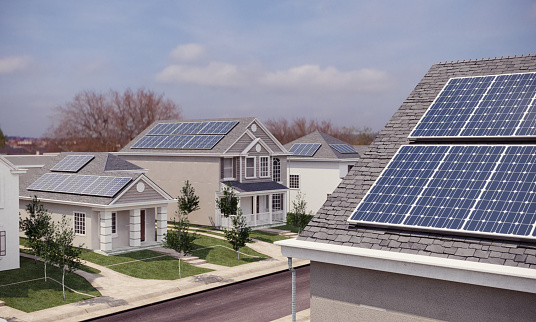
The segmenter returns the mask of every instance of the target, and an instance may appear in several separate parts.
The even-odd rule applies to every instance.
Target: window
[[[348,165],[348,172],[350,172],[350,171],[353,167],[353,165]]]
[[[282,210],[281,203],[282,197],[281,199],[281,194],[273,194],[272,197],[272,211],[275,211]]]
[[[255,178],[255,157],[246,157],[246,172],[245,177],[248,178]]]
[[[281,170],[280,159],[278,158],[273,158],[272,176],[273,180],[273,181],[280,182],[281,182]]]
[[[267,156],[263,156],[259,158],[260,162],[260,177],[269,177],[269,157]]]
[[[117,234],[117,233],[116,226],[117,228],[116,219],[117,221],[116,217],[116,213],[112,213],[112,219],[111,217],[112,223],[112,234]]]
[[[6,231],[0,231],[0,256],[6,256]]]
[[[289,188],[294,189],[298,189],[300,188],[299,175],[292,175],[292,173],[289,177]]]
[[[229,179],[234,178],[233,163],[233,159],[231,158],[224,158],[223,161],[223,177],[224,179],[229,178]]]
[[[74,215],[74,230],[76,234],[85,235],[85,213],[81,213],[75,212]]]

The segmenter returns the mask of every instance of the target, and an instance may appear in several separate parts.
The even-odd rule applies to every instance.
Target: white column
[[[161,242],[163,237],[167,232],[167,206],[162,206],[164,207],[157,207],[157,242]]]
[[[252,210],[254,226],[257,226],[257,196],[252,196],[253,212]]]
[[[287,196],[289,192],[288,191],[280,195],[282,195],[282,201],[281,199],[282,205],[283,219],[286,223],[287,209]]]
[[[100,214],[100,251],[112,251],[112,211],[101,211]]]
[[[133,247],[140,246],[141,244],[141,222],[140,209],[132,209],[134,210],[130,210],[130,224],[129,241],[129,245]]]
[[[269,223],[272,224],[273,222],[273,213],[272,204],[273,198],[273,194],[269,194],[267,197],[269,198],[269,203],[268,201],[269,207]]]

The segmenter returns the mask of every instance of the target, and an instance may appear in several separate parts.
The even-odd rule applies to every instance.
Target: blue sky
[[[0,1],[0,127],[6,135],[40,137],[50,125],[53,109],[71,100],[75,94],[85,90],[101,91],[146,88],[165,95],[180,105],[185,119],[255,116],[264,121],[269,119],[305,117],[320,120],[331,120],[335,125],[365,127],[380,131],[432,64],[438,62],[536,53],[536,1],[314,1],[83,1]]]

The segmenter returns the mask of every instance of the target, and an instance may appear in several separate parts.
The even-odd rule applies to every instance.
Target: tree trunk
[[[62,259],[64,259],[60,262],[62,262],[62,283],[63,299],[65,302],[65,281],[64,283],[65,275],[65,266],[64,261],[65,257],[64,253],[65,249],[63,246],[62,251]]]
[[[240,260],[240,256],[239,249],[237,250],[238,256],[238,260]]]
[[[180,252],[179,255],[179,277],[181,280],[181,265]]]

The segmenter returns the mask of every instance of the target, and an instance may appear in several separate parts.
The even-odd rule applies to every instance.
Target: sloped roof
[[[242,183],[238,181],[230,181],[224,183],[229,186],[230,186],[240,192],[251,192],[264,191],[281,190],[285,190],[289,188],[279,183],[274,181],[256,182],[252,182]]]
[[[141,154],[150,153],[191,154],[191,153],[213,155],[213,154],[220,155],[225,153],[244,133],[248,128],[248,126],[254,122],[262,126],[262,123],[254,117],[246,117],[242,118],[231,118],[209,119],[177,120],[164,120],[156,121],[148,127],[118,152],[119,156],[122,153],[139,153]],[[160,123],[192,122],[209,122],[212,121],[238,121],[238,124],[231,129],[212,149],[133,149],[132,146],[156,126]],[[278,145],[282,147],[278,141],[274,139],[274,142]],[[272,135],[266,130],[268,136]],[[281,153],[286,153],[286,151],[281,151]]]
[[[47,158],[42,168],[30,168],[25,175],[20,178],[19,195],[32,198],[34,195],[43,200],[46,199],[53,200],[84,203],[104,205],[110,204],[114,199],[114,197],[110,197],[92,196],[52,192],[36,191],[27,189],[30,185],[46,173],[50,173],[54,166],[68,155],[94,155],[93,159],[75,174],[80,175],[88,175],[114,177],[127,177],[133,180],[137,179],[142,173],[139,167],[124,160],[120,161],[114,158],[120,158],[115,156],[109,159],[110,154],[106,153],[93,152],[93,153],[80,152],[70,153],[62,153],[53,157]],[[118,194],[129,186],[127,184]],[[107,166],[110,170],[105,170]]]
[[[359,153],[340,153],[335,149],[330,146],[330,144],[349,144],[345,142],[322,132],[317,130],[297,139],[288,143],[284,145],[288,151],[294,144],[303,143],[318,143],[322,145],[320,147],[313,156],[305,156],[295,155],[288,157],[291,159],[302,159],[306,158],[321,159],[356,159],[360,157]]]
[[[495,238],[483,238],[472,236],[442,234],[387,228],[378,228],[366,226],[349,226],[347,220],[363,197],[401,145],[409,144],[408,136],[445,84],[450,78],[517,73],[536,72],[536,55],[517,56],[439,63],[433,65],[376,138],[338,187],[328,198],[326,202],[300,236],[299,240],[397,252],[519,267],[536,268],[536,243],[524,241],[506,240]]]

